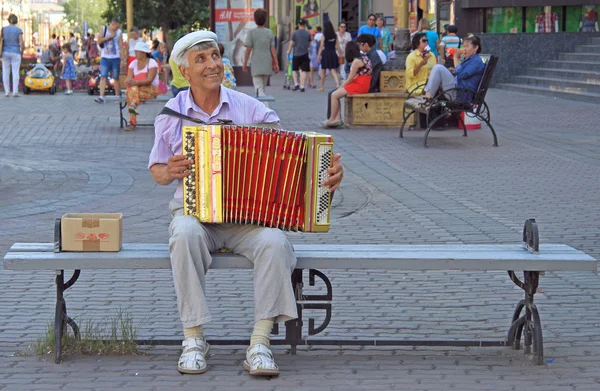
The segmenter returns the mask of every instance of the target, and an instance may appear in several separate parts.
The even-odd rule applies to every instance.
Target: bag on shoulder
[[[107,30],[107,26],[105,24],[103,27],[103,33],[102,38],[105,38]],[[105,42],[103,42],[98,44],[100,48],[104,49]]]

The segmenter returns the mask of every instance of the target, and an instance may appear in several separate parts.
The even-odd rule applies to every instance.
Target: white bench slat
[[[297,267],[304,269],[374,269],[407,270],[497,270],[574,271],[597,271],[597,261],[589,255],[565,245],[547,245],[557,250],[546,252],[543,244],[539,254],[533,254],[526,251],[519,245],[495,245],[496,251],[485,251],[479,245],[395,246],[383,247],[373,246],[365,250],[358,251],[359,245],[296,245],[295,250],[298,260]],[[50,252],[8,252],[4,258],[4,269],[9,270],[99,269],[169,269],[170,265],[168,249],[165,244],[163,249],[149,250],[142,244],[128,244],[119,252],[89,252],[85,253],[69,252],[56,253]],[[218,269],[241,268],[252,268],[252,264],[244,257],[228,253],[215,253],[211,268]]]
[[[351,245],[325,245],[295,244],[293,248],[297,251],[323,251],[327,252],[338,251],[349,251],[365,253],[376,251],[401,251],[440,252],[456,251],[463,252],[498,252],[515,251],[527,255],[520,244],[463,244],[435,245],[390,245],[382,244],[371,245],[367,244]],[[557,255],[566,254],[568,255],[577,254],[581,255],[584,259],[593,259],[583,252],[563,244],[541,244],[543,254],[555,253]],[[11,252],[53,252],[53,243],[16,243],[8,250]],[[153,251],[168,251],[168,244],[164,243],[123,243],[122,251],[138,250]]]

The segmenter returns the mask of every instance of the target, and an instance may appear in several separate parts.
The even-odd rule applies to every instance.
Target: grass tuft
[[[107,317],[102,322],[86,319],[80,325],[80,338],[76,339],[71,328],[67,324],[67,331],[62,338],[63,355],[132,355],[143,354],[138,348],[136,341],[138,327],[134,324],[132,316],[120,309]],[[30,345],[28,351],[17,352],[16,355],[25,355],[29,352],[39,355],[49,355],[54,353],[54,319],[47,324],[46,332]]]

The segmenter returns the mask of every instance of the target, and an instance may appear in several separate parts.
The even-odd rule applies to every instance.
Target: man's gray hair
[[[194,45],[180,53],[179,55],[173,57],[174,62],[179,66],[185,68],[189,68],[188,55],[188,51],[195,51],[206,50],[212,48],[218,48],[216,41],[205,41]]]

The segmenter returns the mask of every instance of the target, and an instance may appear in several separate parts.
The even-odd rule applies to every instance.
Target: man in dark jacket
[[[379,92],[379,79],[381,70],[383,65],[380,57],[376,50],[376,41],[374,36],[369,34],[361,34],[356,40],[361,51],[366,54],[371,62],[373,71],[372,76],[371,83],[369,91],[371,93],[375,92]]]

